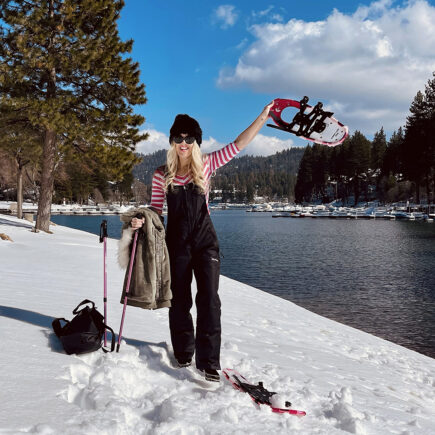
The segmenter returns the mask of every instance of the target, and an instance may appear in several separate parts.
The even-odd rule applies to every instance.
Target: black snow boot
[[[211,369],[207,369],[203,370],[200,370],[200,371],[204,376],[206,381],[215,382],[220,382],[220,376],[217,370]]]

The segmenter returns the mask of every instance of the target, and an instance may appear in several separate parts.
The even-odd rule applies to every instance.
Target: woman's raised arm
[[[265,123],[269,115],[270,110],[274,104],[274,100],[272,102],[265,106],[262,112],[250,126],[240,134],[234,142],[237,146],[239,150],[243,149],[251,142],[261,129]]]

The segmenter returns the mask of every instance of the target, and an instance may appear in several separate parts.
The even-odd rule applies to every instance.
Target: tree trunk
[[[41,185],[38,206],[37,216],[35,229],[49,232],[49,228],[51,212],[51,207],[53,191],[55,162],[57,145],[56,142],[56,133],[52,130],[46,130],[44,139],[43,158],[42,164]]]
[[[46,127],[44,141],[42,160],[41,186],[40,190],[37,215],[35,230],[41,230],[49,233],[50,218],[51,216],[51,207],[53,192],[55,163],[57,148],[56,135],[56,131],[51,127]],[[56,96],[56,68],[52,66],[48,72],[47,83],[46,101],[48,102]],[[48,14],[50,18],[54,18],[54,0],[49,0],[48,5],[49,9]],[[52,36],[49,43],[48,50],[51,53],[54,49],[54,41]]]
[[[18,166],[17,175],[17,217],[22,220],[23,215],[22,211],[23,201],[23,167],[19,162]]]

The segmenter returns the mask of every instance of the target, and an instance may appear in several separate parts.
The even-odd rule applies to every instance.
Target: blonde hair
[[[204,165],[201,151],[196,141],[195,141],[192,146],[191,160],[188,167],[188,171],[193,179],[193,183],[199,187],[204,194],[207,188],[205,178],[204,180],[203,165]],[[170,148],[167,153],[165,180],[165,191],[166,193],[171,185],[172,185],[178,169],[178,165],[179,161],[175,145],[172,143]]]

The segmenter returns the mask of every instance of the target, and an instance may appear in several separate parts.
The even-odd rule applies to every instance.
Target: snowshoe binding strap
[[[264,388],[263,383],[259,381],[258,385],[254,385],[247,383],[243,382],[235,375],[233,375],[240,389],[248,393],[253,399],[257,404],[271,404],[270,399],[277,392],[271,392]]]
[[[294,100],[280,99],[274,99],[274,105],[270,110],[269,115],[275,123],[277,125],[267,124],[267,126],[285,131],[308,139],[313,132],[320,133],[324,131],[326,127],[325,119],[333,116],[333,112],[327,112],[323,110],[323,105],[320,101],[315,105],[309,113],[305,113],[308,106],[309,99],[306,95],[303,99],[298,102]],[[299,111],[290,123],[283,121],[281,116],[283,110],[288,107],[294,107],[299,109]]]

